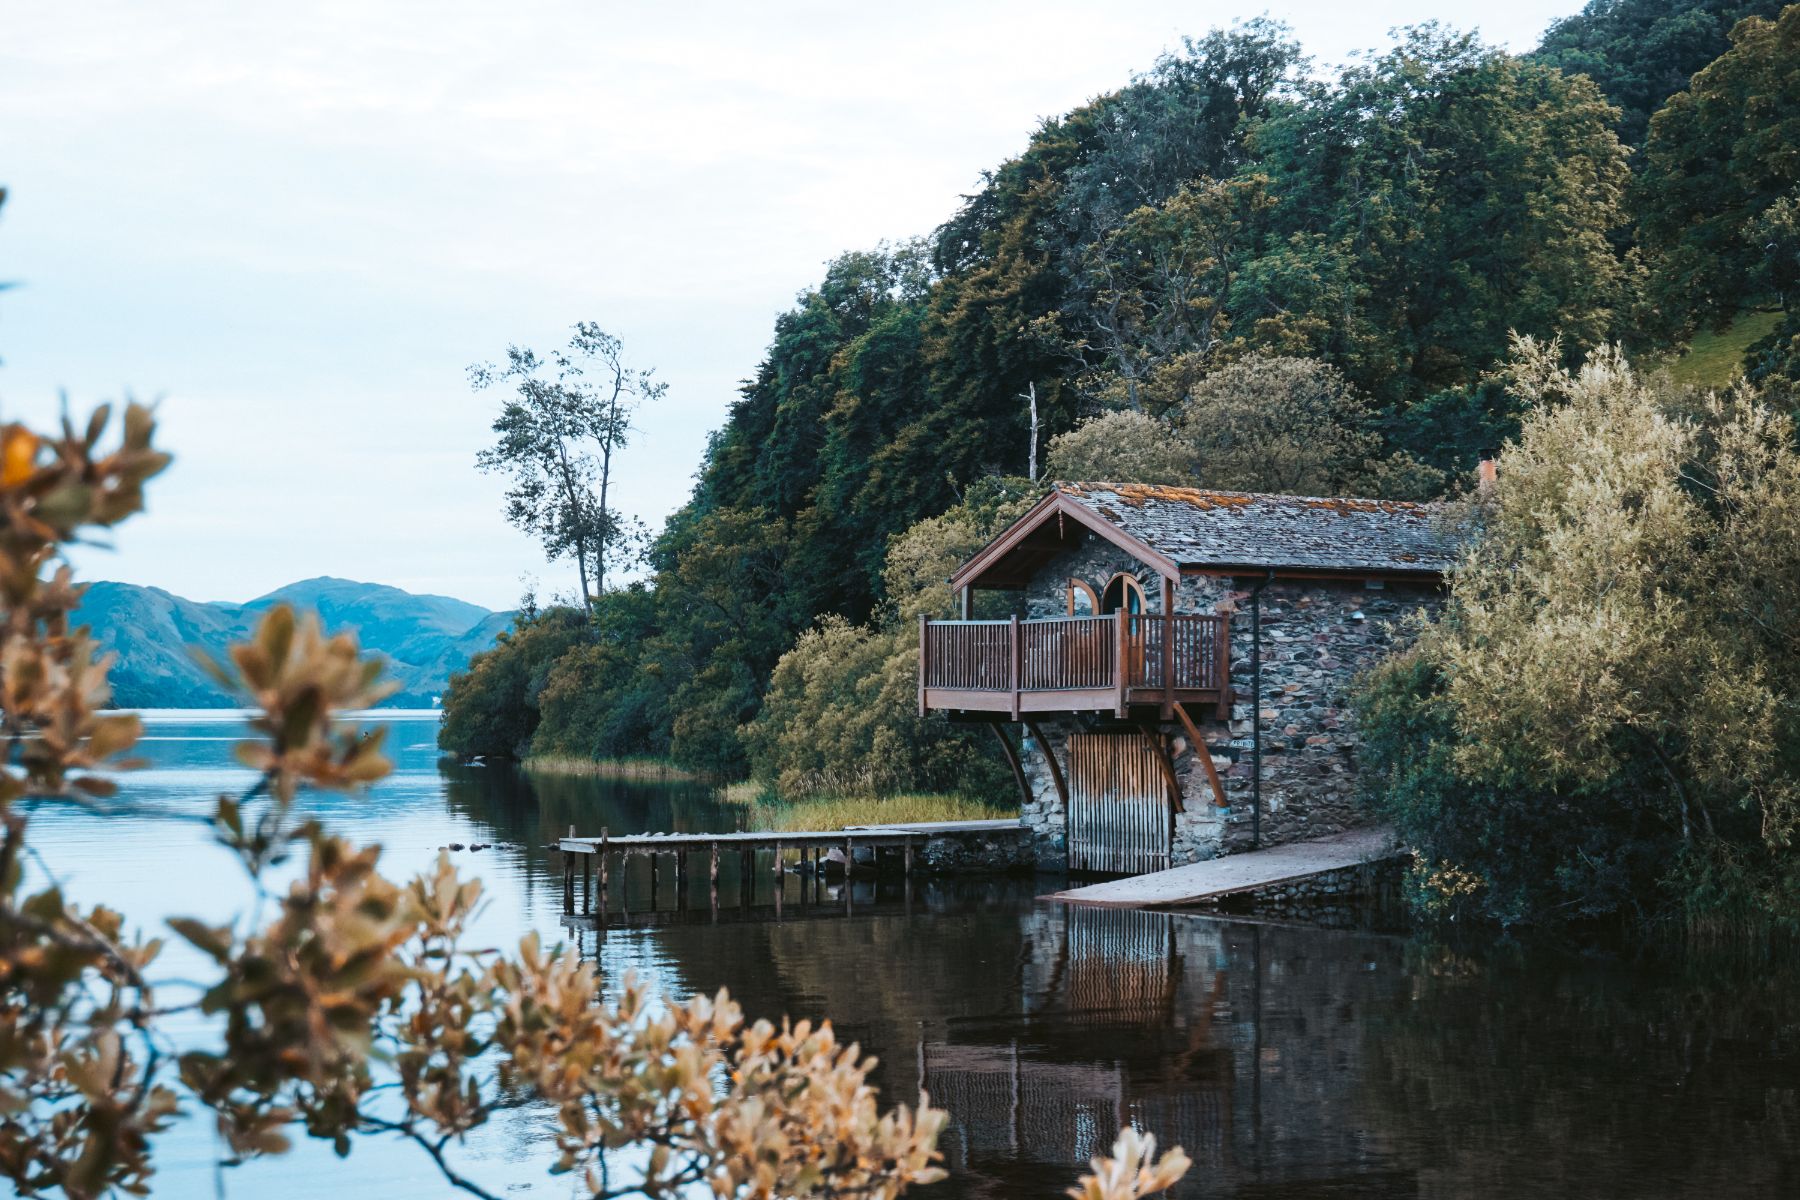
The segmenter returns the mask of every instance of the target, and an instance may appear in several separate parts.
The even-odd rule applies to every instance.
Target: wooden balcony
[[[919,711],[1003,713],[1016,720],[1027,714],[1109,712],[1122,719],[1139,706],[1155,706],[1166,711],[1175,704],[1210,704],[1222,710],[1229,704],[1229,617],[1181,614],[1170,617],[1119,612],[1108,616],[996,621],[920,621]]]

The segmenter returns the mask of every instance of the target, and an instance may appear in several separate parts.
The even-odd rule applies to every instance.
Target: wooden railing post
[[[1114,611],[1116,651],[1115,659],[1116,717],[1123,719],[1127,714],[1127,690],[1129,686],[1129,660],[1127,615],[1122,608]]]
[[[1230,613],[1221,613],[1217,619],[1217,643],[1214,656],[1214,674],[1219,697],[1216,710],[1216,718],[1223,721],[1230,720],[1232,701],[1230,678]]]
[[[1176,628],[1175,601],[1176,593],[1174,583],[1165,576],[1162,589],[1163,607],[1161,662],[1164,695],[1161,710],[1162,720],[1172,719],[1175,687],[1174,673]]]
[[[1021,709],[1021,695],[1023,687],[1023,649],[1019,619],[1016,613],[1011,616],[1009,626],[1010,650],[1011,715],[1013,720],[1019,720]]]
[[[928,615],[921,614],[919,620],[918,694],[918,711],[920,718],[926,715],[926,695],[928,664],[928,642],[930,619]]]

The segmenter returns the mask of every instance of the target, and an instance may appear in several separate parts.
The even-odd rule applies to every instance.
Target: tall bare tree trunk
[[[584,615],[592,618],[593,594],[589,587],[586,539],[577,534],[575,538],[575,555],[581,592],[581,605]],[[562,478],[562,488],[566,500],[574,511],[580,511],[575,501],[578,488],[573,469],[569,462],[567,448],[562,438],[558,435],[556,443]]]
[[[1035,381],[1030,381],[1027,396],[1029,402],[1030,422],[1030,430],[1028,456],[1028,479],[1035,483],[1037,479],[1037,454],[1039,438],[1039,423],[1037,403],[1035,393]]]
[[[606,539],[609,532],[610,513],[608,507],[608,499],[612,445],[609,438],[603,448],[600,478],[599,500],[601,515],[601,540],[596,553],[596,590],[604,593],[606,573]]]
[[[618,440],[619,404],[625,385],[625,374],[622,366],[615,363],[612,389],[607,408],[607,416],[600,439],[601,461],[599,496],[601,519],[601,540],[596,553],[596,589],[604,592],[606,575],[607,543],[613,532],[610,527],[610,511],[608,507],[611,459]]]

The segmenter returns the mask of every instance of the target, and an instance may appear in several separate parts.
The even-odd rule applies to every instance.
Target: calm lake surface
[[[726,858],[718,923],[697,891],[694,913],[597,933],[563,928],[558,865],[540,846],[574,824],[583,831],[730,830],[739,814],[696,785],[578,779],[527,780],[509,769],[439,767],[431,716],[386,719],[398,771],[366,797],[317,799],[312,809],[349,837],[384,844],[386,873],[399,879],[427,866],[447,842],[510,844],[455,857],[489,888],[480,930],[497,945],[534,931],[598,958],[609,986],[633,968],[673,994],[729,987],[753,1016],[827,1017],[883,1060],[877,1077],[887,1098],[911,1101],[922,1082],[953,1117],[942,1143],[953,1179],[919,1196],[1057,1198],[1126,1120],[1184,1146],[1196,1163],[1177,1195],[1200,1197],[1800,1197],[1800,980],[1791,969],[1718,983],[1614,961],[1495,948],[1456,952],[1399,936],[1185,916],[1064,909],[1035,903],[1031,880],[887,885],[813,896],[790,877],[778,920],[766,878],[749,913],[736,912],[735,857]],[[223,919],[247,904],[236,863],[196,823],[143,816],[102,817],[45,806],[33,819],[33,842],[76,900],[116,905],[145,925],[176,913]],[[288,1157],[218,1172],[209,1124],[194,1118],[161,1139],[157,1196],[400,1198],[456,1196],[414,1148],[381,1139],[361,1140],[346,1163],[310,1142]],[[152,714],[143,751],[155,765],[127,780],[126,796],[170,816],[207,814],[213,797],[250,781],[230,755],[242,727],[225,714]],[[461,1152],[464,1172],[509,1196],[570,1196],[569,1182],[546,1175],[549,1117],[532,1111],[505,1115]],[[628,884],[633,911],[649,904],[647,867],[639,861]],[[161,974],[198,974],[197,958],[170,947]]]

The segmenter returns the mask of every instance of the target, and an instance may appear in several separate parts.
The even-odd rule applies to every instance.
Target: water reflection
[[[1034,900],[1048,885],[1025,879],[856,880],[846,887],[757,872],[743,908],[735,854],[722,861],[722,908],[711,912],[699,870],[684,913],[665,883],[651,912],[647,863],[637,861],[624,884],[630,918],[563,923],[559,866],[543,847],[568,829],[731,831],[741,814],[693,784],[579,778],[530,779],[511,769],[439,767],[429,721],[394,723],[399,771],[367,797],[308,800],[344,834],[386,844],[386,869],[400,876],[427,865],[445,843],[491,844],[457,861],[484,880],[491,900],[478,928],[497,945],[535,931],[599,962],[607,988],[635,969],[673,994],[729,987],[753,1015],[834,1018],[841,1032],[883,1059],[875,1078],[890,1099],[911,1099],[922,1086],[953,1115],[942,1144],[954,1177],[929,1192],[936,1197],[1057,1197],[1124,1121],[1185,1146],[1196,1165],[1177,1194],[1194,1197],[1800,1196],[1800,979],[1790,966],[1733,982],[1613,961],[1487,950],[1455,953],[1376,932],[1052,906]],[[177,912],[229,913],[243,903],[229,863],[195,825],[44,811],[37,841],[80,901],[116,903],[142,921]],[[346,1198],[451,1195],[411,1147],[370,1141],[341,1165],[321,1146],[227,1173],[228,1195]],[[237,780],[226,727],[159,723],[147,748],[157,763],[129,789],[147,808],[197,814]],[[568,1195],[546,1172],[546,1113],[509,1113],[470,1139],[461,1164],[479,1182],[507,1195]],[[195,1119],[162,1139],[158,1195],[212,1194],[215,1144]]]
[[[647,832],[732,832],[743,828],[744,808],[721,803],[716,788],[687,780],[619,779],[594,776],[532,773],[510,764],[464,765],[447,760],[438,764],[446,805],[451,812],[464,815],[493,835],[490,840],[544,846],[573,828],[583,836],[596,836],[603,830],[616,834]]]

